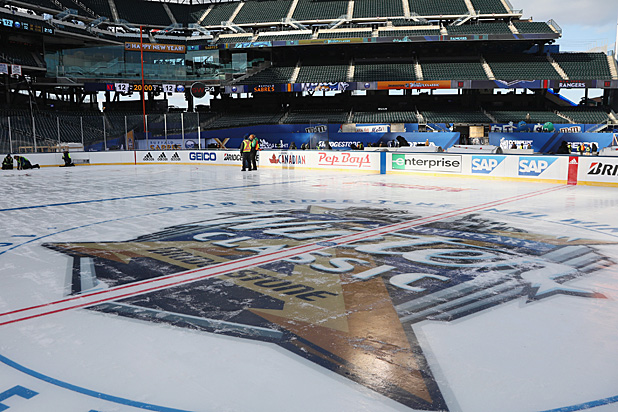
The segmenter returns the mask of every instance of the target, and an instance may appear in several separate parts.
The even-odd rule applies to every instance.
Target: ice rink
[[[618,190],[612,188],[524,183],[473,179],[267,169],[242,173],[237,167],[154,165],[150,166],[106,166],[3,171],[0,175],[0,411],[17,412],[207,411],[212,412],[334,411],[339,412],[460,411],[469,412],[618,411],[618,246]]]

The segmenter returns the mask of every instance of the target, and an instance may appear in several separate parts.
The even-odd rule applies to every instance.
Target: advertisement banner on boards
[[[435,155],[417,154],[407,153],[403,154],[397,153],[392,153],[392,170],[397,171],[410,171],[450,173],[462,173],[462,155],[449,155],[443,154]]]

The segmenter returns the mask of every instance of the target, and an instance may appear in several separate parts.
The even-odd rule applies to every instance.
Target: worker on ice
[[[15,156],[15,160],[17,161],[17,169],[20,170],[35,169],[33,168],[39,169],[41,169],[40,168],[39,164],[37,164],[33,165],[28,159],[22,156]]]
[[[12,157],[10,153],[3,159],[2,166],[2,170],[12,170],[13,168],[14,159]]]
[[[241,171],[251,170],[251,141],[248,135],[245,135],[244,140],[242,141],[240,150],[242,158],[242,167]]]
[[[64,161],[64,165],[59,166],[61,167],[68,167],[75,166],[75,164],[73,163],[69,153],[66,149],[63,153],[62,160]]]
[[[248,170],[257,170],[257,153],[260,149],[259,140],[253,133],[249,136],[251,143],[251,165],[253,167]]]

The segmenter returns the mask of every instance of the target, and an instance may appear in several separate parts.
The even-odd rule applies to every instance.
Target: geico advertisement
[[[435,155],[413,154],[392,154],[392,168],[394,171],[403,170],[414,171],[433,172],[462,173],[462,155]]]
[[[592,156],[594,157],[583,156],[579,158],[578,182],[587,182],[585,181],[593,182],[614,183],[618,184],[618,159],[616,158]]]

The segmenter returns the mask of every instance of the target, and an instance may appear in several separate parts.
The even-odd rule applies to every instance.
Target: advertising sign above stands
[[[297,46],[339,44],[385,43],[432,42],[493,41],[524,40],[549,40],[556,39],[561,36],[557,33],[528,33],[472,34],[450,35],[441,35],[437,29],[436,34],[432,35],[420,34],[416,36],[410,35],[403,36],[369,37],[333,38],[304,39],[300,40],[277,40],[246,42],[233,42],[220,44],[218,48],[229,49],[263,48],[268,47]]]
[[[441,89],[524,89],[545,89],[580,88],[618,89],[618,80],[596,80],[576,81],[554,80],[516,80],[512,81],[494,80],[427,80],[423,81],[413,80],[406,81],[383,81],[361,82],[337,82],[301,83],[273,84],[267,85],[268,90],[258,90],[266,85],[260,84],[252,85],[226,85],[224,94],[262,92],[301,92],[363,90],[393,90],[416,89],[430,90]]]

